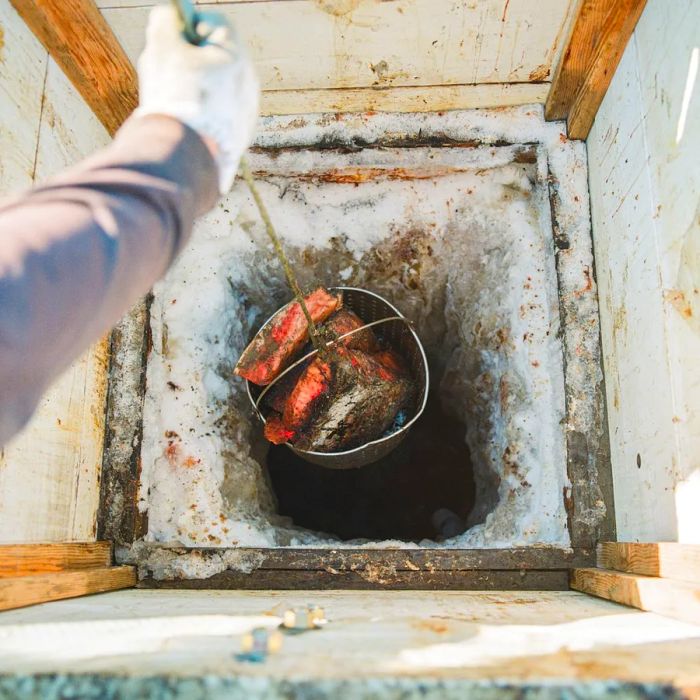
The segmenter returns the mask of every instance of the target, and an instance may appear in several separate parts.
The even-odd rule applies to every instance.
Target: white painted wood
[[[108,344],[104,339],[78,359],[54,384],[43,398],[32,420],[22,433],[4,447],[0,456],[0,542],[94,540],[104,431],[104,411],[106,395]],[[109,141],[109,136],[52,60],[48,69],[38,146],[32,145],[32,163],[36,152],[36,178],[41,182]],[[20,129],[19,122],[10,125],[11,131]],[[8,50],[14,51],[14,43],[9,43]]]
[[[513,681],[572,678],[578,681],[617,678],[640,682],[681,681],[688,687],[700,682],[700,627],[571,592],[474,592],[340,591],[336,592],[156,591],[134,590],[53,603],[5,613],[0,617],[0,672],[76,672],[190,676],[212,674],[257,676],[256,697],[270,678],[311,678],[323,683],[339,678],[442,677]],[[283,638],[281,650],[260,665],[236,661],[243,634],[255,627],[276,628],[285,609],[311,604],[322,606],[330,622],[323,630]]]
[[[590,185],[605,364],[618,537],[623,540],[700,542],[700,332],[698,303],[700,234],[698,215],[700,180],[700,100],[697,87],[690,103],[684,138],[676,144],[676,135],[690,59],[700,33],[700,6],[691,0],[670,4],[660,0],[649,0],[599,112],[588,140]]]
[[[452,85],[546,81],[570,16],[571,3],[563,0],[541,0],[535,12],[529,0],[487,0],[466,3],[461,0],[396,0],[389,2],[374,0],[272,0],[268,2],[238,2],[217,4],[217,8],[232,20],[250,50],[265,90],[293,90],[368,87]],[[141,4],[135,7],[106,7],[103,14],[132,60],[136,59],[144,44],[144,30],[149,8]]]
[[[0,0],[0,195],[30,186],[32,182],[37,138],[39,127],[43,88],[47,62],[47,53],[39,43],[7,0]]]
[[[260,109],[261,115],[284,115],[323,112],[356,112],[371,111],[412,112],[512,106],[527,104],[544,104],[549,88],[549,83],[481,83],[483,84],[418,87],[393,87],[384,89],[368,88],[351,88],[336,90],[278,90],[262,92]]]

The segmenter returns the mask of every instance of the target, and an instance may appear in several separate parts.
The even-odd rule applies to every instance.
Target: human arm
[[[25,423],[50,382],[107,329],[163,275],[189,237],[194,218],[211,208],[219,195],[229,189],[240,157],[250,141],[257,110],[257,84],[251,67],[230,28],[220,16],[206,16],[212,38],[200,47],[192,47],[183,39],[171,7],[157,7],[150,16],[146,48],[139,62],[140,107],[107,149],[40,187],[0,204],[0,446]]]
[[[37,402],[53,378],[108,329],[161,277],[189,238],[194,218],[211,208],[218,197],[217,172],[211,153],[197,133],[171,117],[153,115],[129,120],[108,148],[40,187],[0,204],[0,445],[27,421]]]

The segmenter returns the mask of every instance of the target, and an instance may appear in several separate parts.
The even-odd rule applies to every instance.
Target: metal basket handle
[[[255,410],[265,424],[266,420],[259,407],[261,401],[273,386],[296,367],[318,353],[318,349],[313,349],[284,370],[271,382],[261,391],[254,403]],[[411,326],[412,322],[404,316],[395,316],[373,321],[362,326],[347,332],[336,338],[326,343],[327,348],[355,334],[372,327],[391,321],[401,321]]]

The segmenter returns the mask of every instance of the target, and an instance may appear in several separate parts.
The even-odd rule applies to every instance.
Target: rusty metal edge
[[[300,548],[245,548],[167,547],[168,551],[177,555],[189,555],[205,560],[211,557],[220,557],[227,552],[236,551],[244,560],[257,562],[255,569],[275,571],[290,570],[321,571],[332,574],[360,571],[368,567],[378,567],[396,572],[424,573],[470,571],[508,570],[513,571],[544,570],[562,570],[594,566],[596,559],[595,548],[565,549],[550,547],[526,547],[503,549],[436,549],[427,547],[422,549]],[[165,546],[151,543],[148,548],[154,552]]]
[[[146,365],[148,352],[150,348],[150,308],[152,297],[151,293],[131,310],[112,332],[106,417],[106,423],[97,525],[97,538],[108,540],[117,546],[131,544],[148,530],[146,517],[138,512],[137,502],[141,465],[142,413],[146,384]],[[133,402],[134,406],[131,410],[125,410],[125,401]]]
[[[587,434],[571,429],[572,404],[582,399],[572,388],[569,363],[575,352],[571,339],[574,329],[583,324],[577,313],[576,303],[568,302],[562,293],[562,270],[564,251],[569,250],[571,242],[563,231],[561,223],[561,210],[564,205],[559,194],[559,181],[548,165],[549,199],[552,222],[552,234],[559,291],[559,311],[561,321],[565,385],[566,423],[568,427],[566,435],[567,472],[571,485],[571,494],[564,496],[572,547],[594,547],[601,540],[615,541],[616,535],[612,471],[605,391],[605,381],[602,363],[602,344],[599,322],[597,326],[597,355],[594,368],[599,370],[601,378],[596,387],[593,411],[595,422],[593,428]],[[588,242],[593,263],[591,273],[594,286],[596,283],[592,231]],[[591,514],[599,510],[598,500],[602,500],[605,512],[602,517],[592,518]],[[596,316],[600,319],[599,303],[596,285]]]
[[[152,578],[143,579],[136,586],[142,589],[235,590],[444,590],[467,591],[540,591],[544,590],[559,591],[569,590],[569,574],[567,570],[482,570],[460,571],[394,571],[371,566],[359,571],[351,571],[332,573],[324,571],[295,569],[258,569],[249,573],[228,570],[205,579],[156,580]]]

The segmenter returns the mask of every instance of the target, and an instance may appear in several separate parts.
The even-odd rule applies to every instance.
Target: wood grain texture
[[[451,0],[395,0],[391,2],[332,0],[273,0],[269,2],[218,3],[215,8],[231,20],[249,49],[264,91],[409,86],[459,85],[485,83],[543,82],[548,80],[553,60],[561,49],[571,13],[569,0],[541,0],[534,12],[531,0],[482,0],[468,3]],[[144,30],[152,2],[145,2],[136,7],[104,8],[103,14],[131,60],[135,61],[144,45]]]
[[[700,545],[681,544],[672,542],[654,543],[603,542],[598,545],[597,558],[597,567],[635,574],[673,579],[691,582],[700,583]]]
[[[110,30],[102,15],[92,0],[10,0],[17,11],[46,48],[108,131],[113,134],[137,105],[136,78],[134,69]]]
[[[47,53],[8,2],[0,2],[0,195],[31,186],[34,172],[36,147],[41,115],[42,99],[47,62]]]
[[[574,21],[566,48],[555,72],[545,109],[546,118],[550,120],[567,118],[569,138],[578,139],[586,138],[629,39],[647,0],[583,0]]]
[[[39,402],[34,415],[23,431],[0,450],[0,543],[83,541],[94,539],[104,436],[104,410],[107,386],[108,343],[103,339],[78,358],[52,385]],[[49,58],[37,85],[26,85],[24,98],[36,88],[44,94],[37,101],[37,119],[41,104],[40,127],[32,131],[30,180],[43,181],[109,142],[109,135],[53,60]],[[30,126],[33,112],[25,108],[21,89],[31,65],[15,63],[27,57],[21,41],[26,40],[46,57],[45,51],[17,14],[11,26],[2,51],[7,65],[16,71],[19,82],[8,100],[0,99],[1,168],[10,167],[28,148],[22,138],[25,126]],[[26,111],[26,115],[16,114],[10,122],[5,120],[5,109],[12,99],[20,100],[17,109]],[[8,2],[0,3],[0,11],[14,12]],[[17,139],[2,140],[5,133],[17,135]]]
[[[136,570],[130,566],[118,566],[87,569],[78,571],[64,571],[23,577],[0,579],[0,610],[8,610],[40,603],[133,587],[136,583]]]
[[[700,152],[700,121],[697,83],[688,110],[685,130],[678,140],[678,129],[693,51],[697,51],[700,4],[695,0],[648,0],[587,139],[591,211],[594,239],[616,508],[617,538],[623,541],[700,543],[700,392],[696,391],[700,381],[700,308],[694,251],[697,247],[700,176],[696,155]]]
[[[572,589],[632,607],[679,619],[696,624],[700,624],[700,586],[680,581],[624,573],[597,568],[572,569],[570,577],[570,585]]]
[[[70,570],[104,567],[111,565],[111,542],[87,542],[85,543],[53,543],[14,545],[0,545],[0,579]]]
[[[630,609],[578,592],[332,591],[234,591],[140,590],[136,589],[5,612],[0,617],[0,676],[20,680],[3,686],[7,697],[26,696],[29,681],[35,698],[163,697],[165,686],[170,697],[201,698],[390,698],[438,699],[495,698],[501,700],[608,697],[630,700],[690,700],[696,696],[673,691],[678,687],[700,686],[700,640],[696,630],[678,621]],[[235,661],[242,634],[257,627],[276,627],[284,610],[303,607],[311,603],[323,607],[330,621],[324,630],[285,638],[281,652],[267,659],[263,666]],[[37,684],[37,679],[74,679],[76,684]],[[220,678],[246,680],[237,687],[215,685]],[[156,680],[146,687],[137,684],[140,676]],[[463,688],[457,684],[466,677],[476,684]],[[127,685],[117,686],[118,677],[126,678]]]

